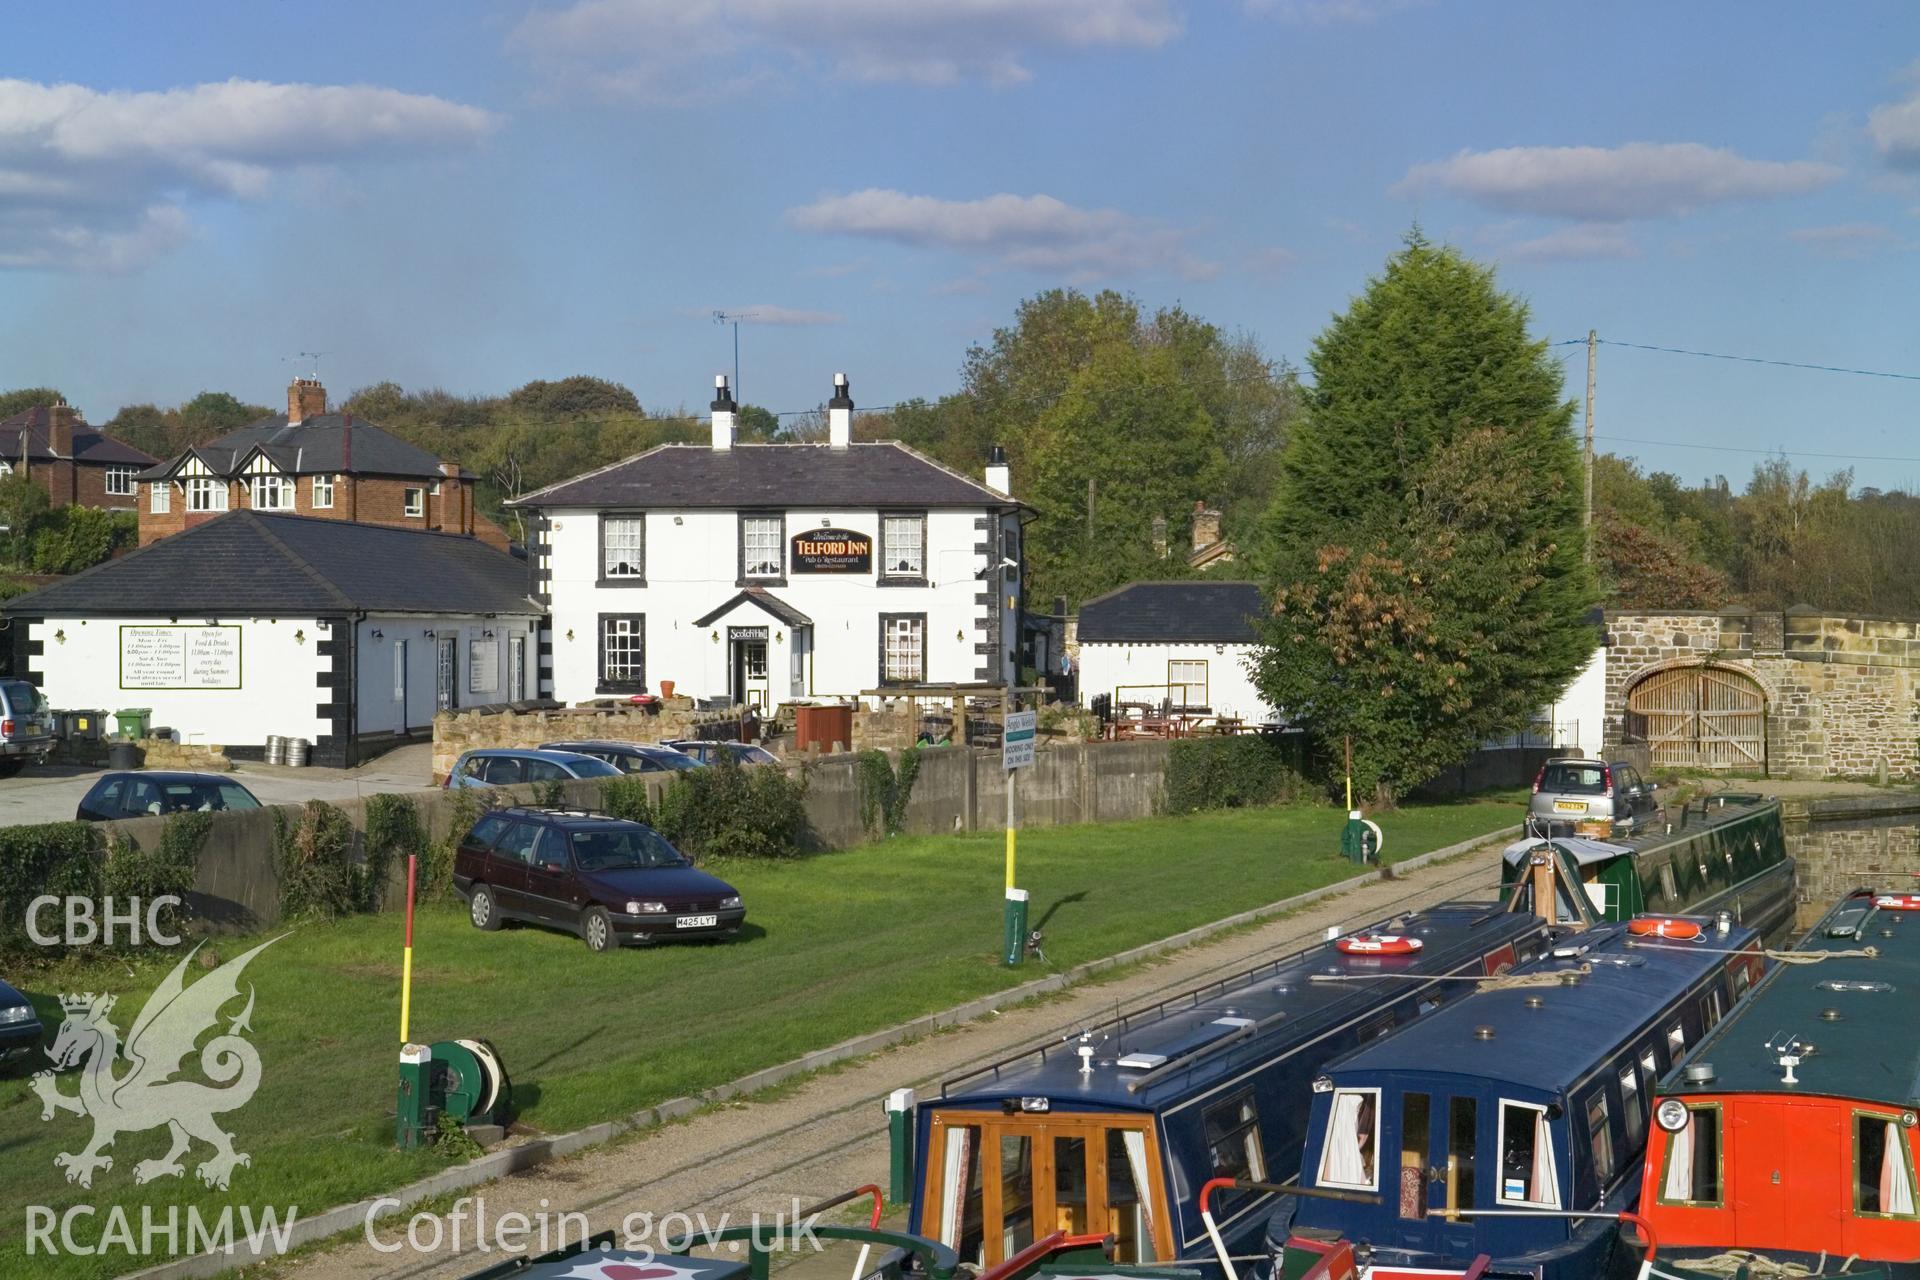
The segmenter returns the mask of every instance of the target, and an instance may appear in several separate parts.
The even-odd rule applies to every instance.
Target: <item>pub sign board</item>
[[[789,573],[867,574],[872,572],[873,542],[871,535],[846,529],[828,527],[797,532],[790,540]]]

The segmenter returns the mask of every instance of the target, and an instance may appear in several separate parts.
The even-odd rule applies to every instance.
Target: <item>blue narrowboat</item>
[[[1311,1081],[1332,1058],[1465,997],[1475,978],[1500,973],[1548,951],[1556,934],[1534,916],[1479,902],[1446,904],[1377,923],[946,1082],[914,1108],[911,1229],[953,1248],[965,1264],[990,1269],[1056,1232],[1115,1236],[1114,1260],[1123,1264],[1166,1264],[1190,1258],[1211,1270],[1213,1253],[1196,1204],[1201,1187],[1217,1175],[1277,1184],[1295,1175]],[[1257,1249],[1273,1192],[1243,1188],[1215,1205],[1224,1232]]]
[[[1550,953],[1387,1039],[1346,1054],[1313,1083],[1300,1186],[1348,1198],[1283,1197],[1268,1228],[1277,1276],[1294,1278],[1316,1270],[1331,1280],[1418,1280],[1475,1275],[1553,1280],[1590,1280],[1607,1272],[1623,1243],[1617,1217],[1637,1204],[1655,1085],[1762,975],[1758,935],[1723,915],[1713,920],[1653,916],[1596,927],[1558,943]]]

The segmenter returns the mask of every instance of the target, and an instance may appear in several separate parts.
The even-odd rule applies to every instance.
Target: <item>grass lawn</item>
[[[904,839],[788,863],[738,863],[714,868],[740,888],[749,909],[747,932],[734,943],[669,946],[594,956],[573,936],[527,928],[486,935],[471,928],[458,902],[426,908],[416,925],[413,1039],[484,1036],[496,1044],[514,1081],[522,1122],[552,1133],[611,1118],[1038,976],[1040,965],[1010,972],[999,964],[1003,836],[995,834]],[[140,1206],[184,1204],[298,1207],[302,1216],[403,1184],[446,1163],[441,1155],[393,1149],[401,929],[397,915],[300,926],[253,961],[243,977],[258,989],[251,1034],[264,1067],[253,1101],[222,1120],[252,1164],[235,1172],[229,1193],[208,1192],[193,1174],[206,1149],[195,1144],[184,1178],[134,1185],[134,1163],[164,1153],[165,1130],[122,1134],[90,1192],[67,1183],[52,1158],[86,1143],[92,1123],[64,1113],[46,1124],[24,1078],[0,1083],[0,1276],[107,1276],[133,1269],[129,1258],[26,1258],[22,1205],[125,1205],[137,1224]],[[1054,966],[1066,968],[1351,875],[1336,853],[1341,813],[1302,806],[1037,830],[1021,835],[1021,875]],[[96,989],[120,995],[112,1020],[125,1034],[146,995],[179,956],[70,962],[11,977],[32,995],[50,1029],[60,1021],[57,992]],[[1409,806],[1382,819],[1391,862],[1518,822],[1520,807],[1501,801]],[[209,944],[230,959],[255,941],[222,937]],[[99,1238],[98,1217],[75,1235]]]

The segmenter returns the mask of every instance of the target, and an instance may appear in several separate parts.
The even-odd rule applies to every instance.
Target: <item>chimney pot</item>
[[[1192,551],[1197,553],[1221,542],[1221,511],[1206,506],[1204,502],[1196,502],[1192,520]]]
[[[288,425],[298,425],[309,418],[324,415],[327,411],[327,395],[324,387],[317,378],[294,378],[288,387]]]
[[[851,398],[849,381],[845,373],[835,373],[834,380],[835,395],[828,403],[829,413],[829,445],[834,448],[847,448],[851,440],[851,415],[855,404]]]
[[[737,405],[731,392],[726,375],[715,375],[715,387],[714,398],[710,405],[711,415],[711,447],[717,451],[728,451],[733,447],[736,425]]]
[[[1003,447],[994,443],[990,448],[984,475],[985,486],[1002,495],[1011,495],[1010,467]]]

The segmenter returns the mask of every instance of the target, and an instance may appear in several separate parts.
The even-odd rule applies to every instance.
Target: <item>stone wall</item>
[[[1746,674],[1758,684],[1766,696],[1766,773],[1798,777],[1920,777],[1920,620],[1841,616],[1800,607],[1781,613],[1747,611],[1644,613],[1609,611],[1606,692],[1608,749],[1624,740],[1628,692],[1645,676],[1676,666],[1710,664]]]
[[[143,765],[146,769],[217,772],[229,771],[233,767],[222,746],[196,742],[182,743],[167,739],[146,738],[137,741],[143,753]]]
[[[432,779],[442,783],[462,753],[471,749],[512,747],[533,748],[548,742],[568,740],[599,740],[653,742],[698,737],[701,726],[719,723],[736,724],[745,709],[736,708],[723,712],[696,712],[692,698],[667,698],[657,714],[638,707],[578,708],[526,711],[476,709],[437,713],[433,727]]]

